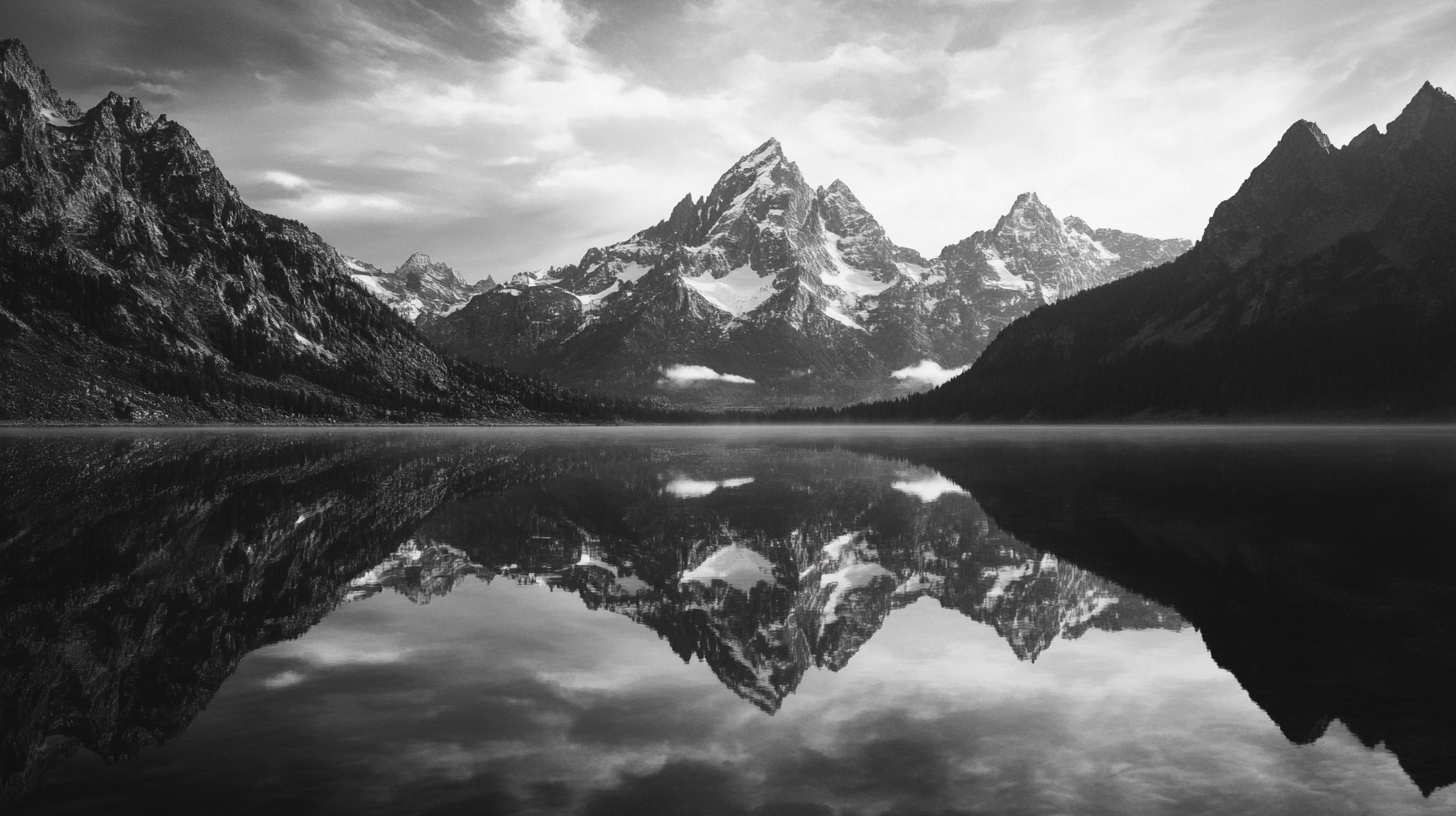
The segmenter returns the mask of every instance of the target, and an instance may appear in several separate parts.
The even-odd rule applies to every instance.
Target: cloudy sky
[[[1229,195],[1295,119],[1315,120],[1340,145],[1370,123],[1388,123],[1424,81],[1456,88],[1456,4],[1398,0],[1378,4],[1345,0],[598,0],[51,0],[0,5],[0,37],[20,37],[62,93],[88,108],[111,90],[134,96],[191,129],[253,206],[301,219],[345,252],[393,269],[412,251],[426,251],[473,279],[577,260],[586,248],[619,240],[663,218],[683,193],[703,194],[734,160],[773,135],[814,185],[844,179],[899,242],[933,256],[940,247],[993,224],[1019,191],[1035,190],[1056,213],[1159,237],[1197,237],[1216,203]]]

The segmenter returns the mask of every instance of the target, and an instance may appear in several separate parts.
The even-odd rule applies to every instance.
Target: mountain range
[[[407,320],[415,323],[446,315],[462,307],[474,296],[488,291],[497,285],[491,277],[474,284],[465,283],[451,267],[433,260],[425,253],[415,253],[391,273],[356,258],[344,257],[344,264],[350,271],[352,279]]]
[[[1294,123],[1234,195],[1217,207],[1196,247],[1167,264],[1057,302],[1020,320],[997,337],[969,371],[928,394],[862,411],[886,416],[1010,421],[1142,418],[1270,417],[1359,418],[1456,417],[1456,174],[1456,99],[1427,82],[1382,133],[1374,124],[1339,149],[1311,121]]]
[[[1235,194],[1216,209],[1200,241],[1156,240],[1057,217],[1033,193],[1022,194],[996,225],[927,257],[896,244],[843,181],[812,188],[772,138],[737,162],[701,197],[685,196],[661,222],[567,265],[474,285],[420,253],[390,273],[340,253],[303,225],[251,209],[185,128],[113,93],[86,112],[60,97],[17,40],[5,40],[0,52],[0,422],[590,421],[704,419],[669,406],[752,409],[888,401],[796,416],[993,421],[1240,417],[1347,418],[1452,417],[1456,390],[1456,99],[1427,83],[1384,132],[1372,126],[1339,149],[1311,122],[1296,122]]]
[[[1021,195],[994,227],[945,248],[934,260],[896,244],[843,181],[813,188],[772,138],[731,166],[705,197],[684,196],[663,221],[611,246],[589,249],[576,264],[525,274],[422,326],[443,348],[474,360],[581,388],[635,396],[660,396],[680,404],[720,407],[837,403],[911,391],[939,373],[969,365],[1004,326],[1035,308],[1175,257],[1189,247],[1188,241],[1151,239],[1115,230],[1093,229],[1076,216],[1061,221],[1032,193]]]

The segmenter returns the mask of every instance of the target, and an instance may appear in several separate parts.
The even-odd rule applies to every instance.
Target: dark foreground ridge
[[[1039,309],[1005,329],[967,373],[924,395],[847,409],[840,415],[861,418],[996,421],[1072,421],[1131,418],[1184,420],[1214,417],[1307,416],[1361,419],[1456,416],[1456,99],[1427,83],[1382,134],[1373,125],[1343,148],[1335,148],[1312,122],[1296,122],[1234,196],[1217,207],[1200,242],[1185,256]]]

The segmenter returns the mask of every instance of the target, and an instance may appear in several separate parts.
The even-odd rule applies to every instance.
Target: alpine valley
[[[1002,327],[1035,308],[1179,256],[1191,242],[1153,239],[1109,229],[1094,229],[1077,217],[1060,220],[1032,193],[1022,194],[994,227],[946,247],[934,260],[896,244],[843,181],[814,189],[772,138],[734,164],[703,198],[684,197],[665,220],[609,247],[589,249],[576,264],[521,275],[422,327],[441,347],[470,359],[585,389],[632,396],[661,396],[676,404],[718,408],[832,404],[906,393],[926,384],[914,373],[937,374],[971,364]]]

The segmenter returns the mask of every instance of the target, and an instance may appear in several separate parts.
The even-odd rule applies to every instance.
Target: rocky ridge
[[[450,267],[443,263],[435,262],[425,253],[413,253],[400,267],[389,273],[356,258],[344,257],[344,262],[353,280],[387,305],[406,320],[417,324],[446,315],[462,307],[474,296],[488,291],[497,285],[491,277],[474,284],[468,284]]]
[[[895,243],[844,182],[814,189],[772,138],[734,164],[703,198],[683,197],[665,220],[615,245],[588,250],[577,264],[521,275],[425,328],[443,347],[470,358],[577,386],[709,406],[752,406],[832,402],[907,391],[914,387],[891,374],[927,361],[945,370],[968,365],[1004,325],[1037,307],[1178,255],[1188,242],[1154,240],[1112,230],[1093,230],[1078,218],[1060,220],[1033,194],[1022,195],[995,227],[946,248],[933,261]]]

